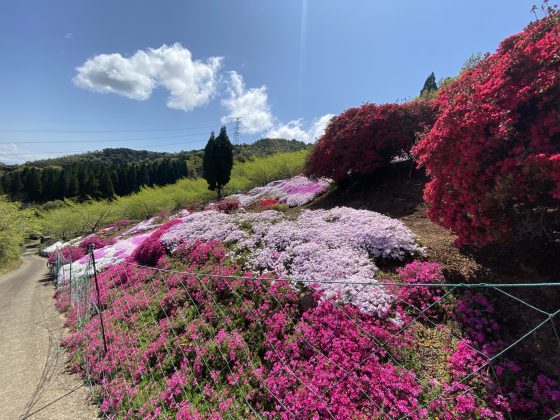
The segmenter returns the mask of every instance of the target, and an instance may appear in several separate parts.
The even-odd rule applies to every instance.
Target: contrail
[[[307,28],[307,0],[303,0],[302,3],[301,15],[300,30],[300,46],[299,63],[298,86],[298,105],[300,112],[302,107],[303,97],[303,86],[305,70],[306,41],[307,35],[306,36]]]

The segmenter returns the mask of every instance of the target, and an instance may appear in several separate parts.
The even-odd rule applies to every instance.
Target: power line
[[[454,288],[465,288],[469,289],[480,288],[493,288],[497,289],[506,288],[522,288],[545,287],[560,287],[560,281],[554,282],[537,282],[533,283],[529,282],[509,283],[436,283],[414,282],[377,281],[373,281],[365,279],[361,280],[323,280],[297,279],[285,277],[279,280],[288,280],[295,283],[312,284],[329,284],[352,285],[358,285],[380,287],[393,286],[410,288],[415,287]],[[257,275],[232,275],[203,273],[186,270],[161,269],[125,261],[123,261],[124,264],[141,268],[157,270],[162,272],[182,274],[201,275],[208,277],[219,278],[238,279],[256,281],[264,281],[277,280],[273,277],[265,277]]]
[[[80,151],[72,151],[59,151],[37,152],[32,152],[10,153],[4,153],[0,152],[0,158],[7,156],[33,155],[46,154],[83,154],[95,152],[100,150]],[[190,142],[183,142],[166,144],[146,146],[143,146],[144,149],[149,148],[155,148],[178,145],[199,143],[199,141],[192,141]],[[161,152],[164,153],[170,153],[168,152]],[[48,157],[44,159],[49,159]]]
[[[50,144],[54,143],[61,144],[84,143],[118,142],[141,141],[153,140],[168,139],[190,137],[203,136],[203,133],[196,133],[194,134],[185,134],[173,136],[153,137],[123,139],[90,140],[63,140],[59,141],[55,140],[50,141],[18,141],[20,140],[9,142],[0,142],[0,145],[23,144]]]
[[[111,130],[103,129],[92,129],[72,130],[40,129],[0,129],[0,132],[11,133],[101,133],[124,132],[148,132],[171,131],[191,130],[200,129],[209,129],[214,128],[211,126],[203,126],[199,127],[193,127],[173,128],[151,129],[115,129]]]

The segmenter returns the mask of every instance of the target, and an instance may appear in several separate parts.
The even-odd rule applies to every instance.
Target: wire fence
[[[392,292],[397,309],[388,320],[378,321],[344,305],[312,317],[305,310],[317,307],[318,301],[308,298],[308,285],[321,281],[286,281],[264,276],[242,276],[205,270],[146,267],[129,262],[120,263],[121,270],[106,270],[98,281],[93,253],[90,249],[87,269],[78,274],[72,272],[72,264],[60,254],[52,269],[59,293],[68,296],[69,314],[76,332],[69,344],[73,368],[83,376],[107,417],[181,418],[212,417],[245,418],[305,418],[314,416],[329,418],[361,417],[390,419],[479,417],[515,418],[520,409],[532,414],[525,418],[556,418],[560,405],[553,381],[541,374],[532,382],[523,382],[517,361],[532,343],[545,343],[544,358],[549,358],[551,374],[557,374],[560,359],[559,308],[544,309],[515,294],[519,288],[557,290],[560,283],[506,283],[450,284],[354,281],[338,283],[382,287]],[[470,292],[474,289],[493,294],[493,299],[523,314],[528,328],[515,332],[510,331],[488,342],[498,329],[496,321],[483,318],[492,311],[486,300]],[[459,295],[473,303],[464,316],[474,318],[472,329],[447,314],[459,305]],[[412,300],[409,293],[398,293],[402,290],[428,290],[428,301]],[[524,395],[519,401],[506,403],[503,399],[514,391]],[[488,406],[479,404],[485,398],[494,398]],[[288,289],[300,297],[292,298]]]

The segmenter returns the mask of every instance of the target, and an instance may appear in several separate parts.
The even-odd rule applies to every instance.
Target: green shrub
[[[9,268],[16,262],[19,257],[24,242],[27,236],[38,231],[37,220],[33,211],[29,209],[22,209],[20,202],[11,202],[7,200],[5,196],[0,196],[0,273]]]

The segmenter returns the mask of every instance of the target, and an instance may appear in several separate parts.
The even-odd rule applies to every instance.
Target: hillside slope
[[[422,171],[411,170],[410,162],[403,162],[370,178],[364,179],[344,189],[338,189],[320,198],[309,207],[316,209],[325,209],[341,206],[377,211],[399,219],[418,236],[427,250],[428,259],[442,264],[448,282],[459,283],[487,282],[492,283],[537,283],[558,282],[560,270],[560,247],[543,246],[539,248],[536,244],[518,243],[500,244],[480,248],[470,247],[457,248],[454,243],[456,235],[431,221],[426,214],[427,207],[422,198],[424,187],[428,179]],[[503,294],[494,290],[489,292],[496,300],[497,315],[503,322],[503,331],[510,331],[512,341],[518,331],[525,331],[540,321],[540,314],[527,306],[515,303],[515,310],[512,312],[512,300],[503,299]],[[560,367],[560,358],[554,333],[550,330],[550,334],[539,335],[516,349],[515,359],[545,360],[554,358],[556,365]],[[513,291],[516,297],[536,307],[549,311],[555,311],[560,298],[560,288],[520,288]]]

